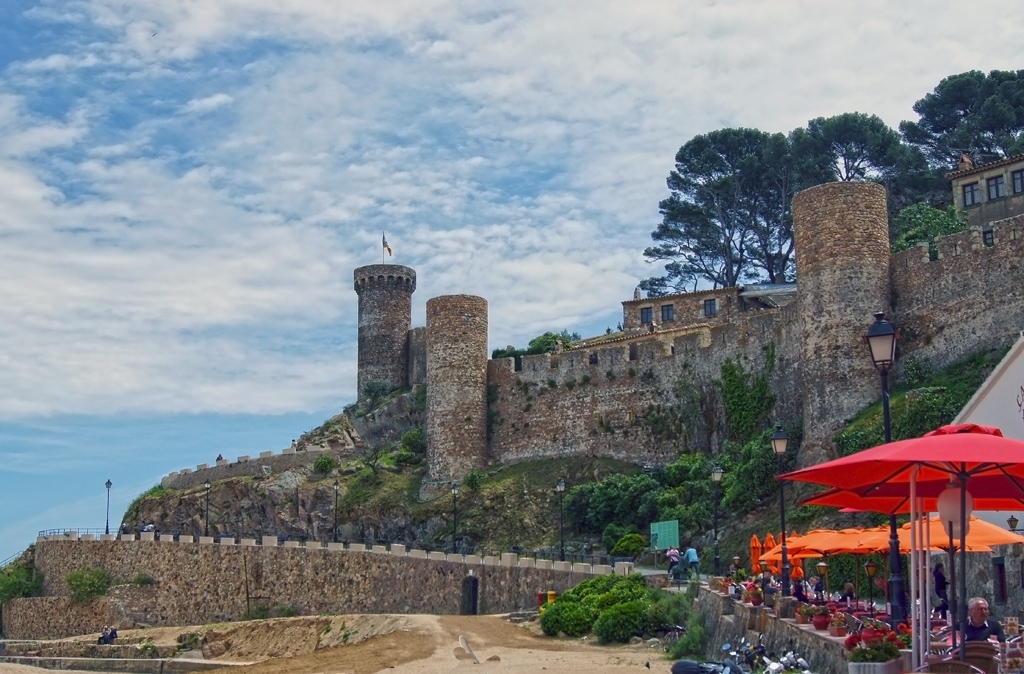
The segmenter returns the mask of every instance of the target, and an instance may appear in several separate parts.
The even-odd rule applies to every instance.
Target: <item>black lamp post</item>
[[[790,568],[786,538],[786,522],[784,492],[784,480],[779,480],[779,494],[781,529],[781,590],[783,598],[790,596]],[[780,423],[776,428],[771,437],[772,448],[778,459],[777,471],[780,475],[783,470],[783,459],[787,450],[788,438]]]
[[[871,616],[873,617],[875,613],[875,606],[873,598],[874,579],[877,569],[877,564],[872,560],[870,560],[865,563],[864,568],[869,581],[869,603]]]
[[[340,489],[340,484],[336,479],[333,484],[334,496],[335,494],[334,513],[333,542],[338,543],[338,500]]]
[[[816,564],[816,569],[823,583],[825,596],[827,598],[830,592],[828,573],[828,565],[826,561],[822,560]]]
[[[205,493],[205,513],[204,522],[205,520],[204,536],[209,537],[209,501],[211,486],[211,482],[208,478],[204,483]]]
[[[563,478],[559,478],[556,484],[556,488],[559,498],[559,523],[560,543],[559,547],[560,557],[560,561],[565,562],[564,531],[563,508],[563,498],[566,485]]]
[[[723,470],[721,466],[717,464],[712,469],[711,475],[715,490],[714,497],[714,513],[713,518],[714,540],[714,561],[713,570],[716,577],[721,576],[721,566],[719,550],[718,521],[719,487],[723,474]]]
[[[1007,520],[1008,527],[1011,532],[1018,532],[1017,526],[1019,522],[1018,518],[1013,515],[1011,515]]]
[[[106,510],[106,515],[105,534],[109,536],[109,516],[110,494],[110,490],[112,486],[112,482],[108,479],[105,483],[106,491],[107,489]]]
[[[456,481],[451,484],[451,492],[453,496],[453,525],[452,548],[452,553],[456,552],[457,521],[457,497],[459,490],[459,485]]]
[[[875,322],[870,327],[865,337],[870,349],[873,364],[880,373],[881,383],[885,443],[892,442],[888,373],[895,360],[897,334],[893,325],[884,319],[884,312],[875,312]],[[893,626],[906,621],[906,608],[904,604],[904,586],[896,517],[890,514],[890,566],[889,591],[890,613]]]

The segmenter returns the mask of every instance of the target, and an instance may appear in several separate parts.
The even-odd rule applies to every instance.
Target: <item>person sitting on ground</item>
[[[994,636],[1000,643],[1005,643],[1006,638],[998,621],[989,618],[989,606],[986,600],[976,596],[968,601],[968,619],[965,630],[965,641],[985,641]]]
[[[97,644],[103,645],[105,644],[109,644],[108,637],[110,628],[108,626],[104,625],[100,635],[97,640]]]

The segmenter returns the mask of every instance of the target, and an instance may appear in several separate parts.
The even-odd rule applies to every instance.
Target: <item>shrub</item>
[[[281,606],[277,606],[274,610],[275,617],[291,617],[299,615],[299,610],[297,606],[293,605],[283,605]]]
[[[155,580],[147,574],[143,573],[138,573],[131,579],[130,583],[135,585],[146,586],[154,584]]]
[[[26,556],[0,569],[0,606],[13,599],[32,596],[38,592],[42,583],[42,574],[37,572],[33,575],[33,570],[27,566]]]
[[[313,470],[317,473],[326,474],[334,471],[337,467],[337,460],[333,456],[326,454],[322,454],[313,462]]]
[[[406,431],[402,436],[401,441],[402,446],[410,452],[419,454],[425,452],[427,444],[423,430],[418,427]]]
[[[639,533],[630,533],[622,537],[610,551],[611,556],[619,556],[636,557],[643,553],[646,548],[646,543],[643,538]]]
[[[403,447],[392,454],[392,458],[397,465],[415,465],[421,461],[421,457],[418,455],[408,450]]]
[[[686,632],[682,634],[670,650],[669,655],[671,659],[693,658],[694,657],[703,659],[707,643],[708,636],[705,626],[706,617],[704,613],[694,613],[689,619]]]
[[[591,630],[594,620],[594,616],[590,609],[578,602],[560,599],[545,608],[540,619],[541,629],[547,636],[557,636],[560,632],[572,637],[579,637]]]
[[[654,601],[647,610],[646,617],[645,633],[652,634],[663,628],[679,625],[684,625],[688,622],[691,612],[692,600],[684,594],[661,591],[654,591]]]
[[[84,604],[99,596],[105,594],[110,585],[110,576],[104,569],[83,567],[69,573],[65,577],[65,581],[71,592],[72,603]]]
[[[255,620],[270,618],[270,609],[266,604],[258,603],[243,614],[243,620]]]
[[[603,643],[615,642],[628,643],[633,636],[642,636],[646,622],[646,616],[649,602],[644,600],[637,600],[626,603],[616,604],[603,611],[593,625],[593,631]]]
[[[483,475],[480,471],[472,470],[466,474],[463,480],[463,485],[471,492],[476,492],[480,489],[483,477]]]
[[[602,543],[606,550],[611,550],[621,538],[627,534],[637,532],[636,527],[631,525],[627,526],[623,526],[613,523],[609,523],[604,529],[602,535]]]

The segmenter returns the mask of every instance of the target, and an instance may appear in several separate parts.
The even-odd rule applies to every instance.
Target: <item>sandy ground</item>
[[[590,639],[551,639],[540,634],[536,622],[518,625],[494,616],[364,615],[279,619],[187,628],[165,628],[125,631],[125,641],[148,638],[157,643],[175,643],[179,633],[192,631],[204,633],[208,642],[220,642],[229,649],[216,660],[254,663],[215,671],[225,674],[413,674],[447,674],[453,672],[469,674],[497,674],[503,672],[522,674],[578,673],[597,674],[622,674],[626,672],[668,674],[671,665],[660,648],[650,648],[646,644],[603,646]],[[48,670],[0,663],[0,674],[39,674]],[[459,646],[462,636],[479,661],[479,665]]]

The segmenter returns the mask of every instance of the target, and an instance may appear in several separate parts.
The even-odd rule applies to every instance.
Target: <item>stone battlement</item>
[[[277,453],[270,451],[261,452],[256,458],[246,455],[238,456],[234,462],[224,459],[216,461],[213,465],[204,463],[197,465],[195,469],[187,468],[171,472],[162,478],[160,483],[163,488],[188,489],[202,484],[208,479],[212,481],[237,477],[262,477],[312,463],[319,454],[332,452],[338,454],[339,450],[316,446],[300,449],[294,445]]]

